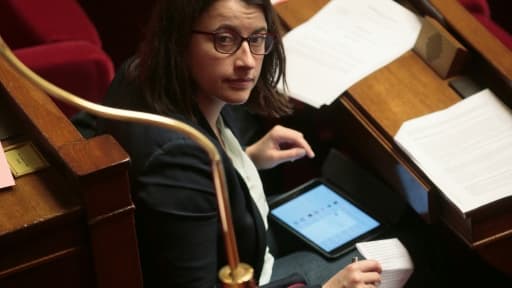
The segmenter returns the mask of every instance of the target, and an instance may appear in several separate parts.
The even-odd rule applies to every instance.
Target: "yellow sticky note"
[[[10,187],[11,186],[15,185],[14,179],[9,168],[4,151],[0,141],[0,188]]]
[[[47,162],[36,148],[30,141],[22,143],[7,147],[5,153],[7,160],[11,170],[15,177],[17,177],[31,173],[42,169],[49,166],[48,162]]]

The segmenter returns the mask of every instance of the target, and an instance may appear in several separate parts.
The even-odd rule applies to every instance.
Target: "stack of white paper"
[[[285,35],[283,39],[287,62],[286,69],[289,92],[291,97],[318,108],[322,105],[332,103],[344,91],[361,79],[369,74],[394,60],[414,46],[421,27],[421,21],[416,15],[392,0],[332,0],[310,19]]]
[[[356,247],[361,254],[367,259],[377,260],[381,265],[382,269],[381,278],[381,284],[378,288],[399,288],[403,286],[410,277],[414,269],[413,263],[407,250],[397,238],[388,239],[357,243]]]
[[[496,97],[490,90],[486,89],[457,103],[446,109],[404,122],[395,137],[395,141],[402,147],[440,190],[452,202],[464,213],[484,205],[512,195],[512,111]]]

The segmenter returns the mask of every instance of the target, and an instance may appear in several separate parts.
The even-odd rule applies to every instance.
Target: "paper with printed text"
[[[418,16],[392,0],[331,0],[309,20],[290,31],[284,36],[283,40],[286,57],[286,71],[288,90],[291,97],[318,108],[323,105],[329,105],[346,90],[361,79],[394,60],[414,46],[421,27],[421,22]],[[281,82],[280,89],[284,89]]]

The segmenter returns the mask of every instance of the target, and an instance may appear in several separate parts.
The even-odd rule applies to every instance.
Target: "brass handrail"
[[[179,132],[189,137],[205,150],[211,160],[212,174],[225,246],[228,265],[222,268],[219,272],[219,277],[226,287],[248,287],[254,285],[253,274],[253,269],[248,265],[240,262],[232,220],[231,211],[228,200],[228,194],[223,165],[221,157],[215,145],[204,135],[191,126],[180,121],[167,117],[155,114],[109,107],[88,101],[54,85],[42,78],[31,70],[18,59],[0,36],[0,53],[7,62],[16,70],[33,84],[47,93],[54,98],[67,104],[96,116],[114,120],[148,124],[157,126]]]

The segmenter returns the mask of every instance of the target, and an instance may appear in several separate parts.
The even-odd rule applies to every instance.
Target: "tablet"
[[[314,179],[277,199],[270,204],[270,216],[278,223],[288,230],[302,239],[312,247],[328,258],[334,258],[339,256],[354,247],[355,243],[371,238],[383,230],[383,224],[366,211],[359,207],[338,189],[319,179]]]

